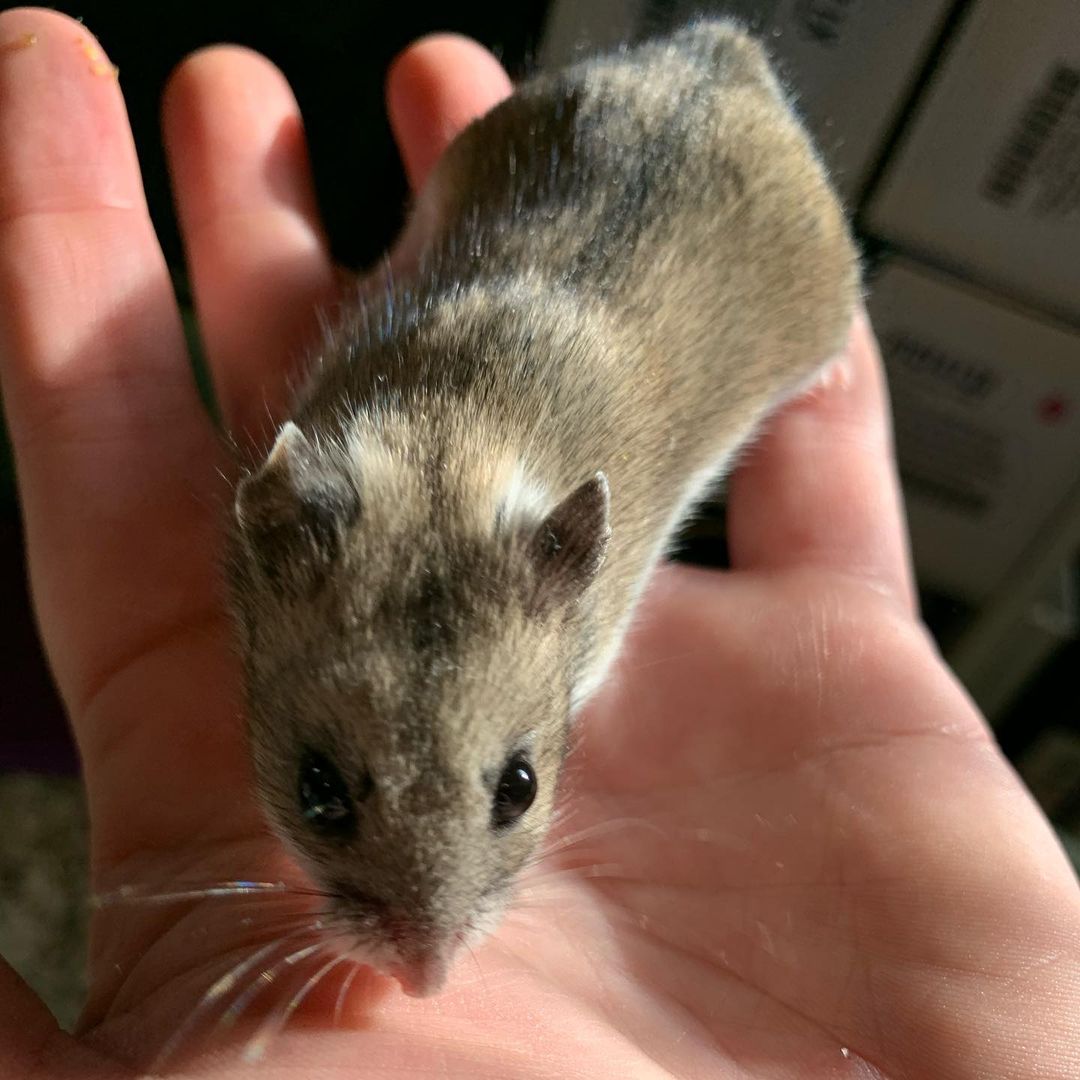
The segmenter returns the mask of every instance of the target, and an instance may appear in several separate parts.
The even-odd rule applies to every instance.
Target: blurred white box
[[[799,106],[844,197],[854,203],[878,159],[884,141],[919,76],[925,57],[936,39],[953,0],[730,0],[722,4],[684,0],[664,3],[632,0],[556,0],[549,12],[542,55],[546,67],[564,63],[588,47],[602,47],[680,26],[700,14],[728,14],[752,28],[765,42],[787,82],[796,91]]]
[[[930,83],[869,206],[866,223],[870,231],[907,251],[1071,320],[1080,320],[1080,0],[1039,0],[1034,4],[1009,0],[976,0]]]
[[[891,258],[871,283],[870,311],[885,357],[894,411],[897,446],[917,570],[922,583],[979,605],[999,589],[1028,547],[1068,500],[1080,496],[1080,334],[903,259]]]

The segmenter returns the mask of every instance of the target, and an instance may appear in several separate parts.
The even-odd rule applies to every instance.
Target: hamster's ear
[[[557,606],[577,599],[593,581],[603,562],[610,537],[609,510],[609,487],[605,474],[599,471],[559,503],[538,526],[529,541],[528,556],[535,570],[535,588],[530,606],[534,614],[543,614]]]
[[[302,544],[305,550],[297,554],[316,554],[327,560],[333,558],[339,547],[342,531],[357,518],[360,508],[359,497],[350,479],[320,456],[298,427],[290,421],[283,426],[265,463],[258,471],[241,481],[236,492],[235,513],[239,529],[264,564],[276,562],[278,556]]]

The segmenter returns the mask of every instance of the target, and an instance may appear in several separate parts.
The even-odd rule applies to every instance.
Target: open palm
[[[1080,893],[1050,830],[998,754],[982,722],[941,663],[915,618],[878,361],[867,326],[857,324],[847,358],[823,385],[778,417],[730,482],[731,573],[665,567],[655,578],[614,676],[581,720],[565,783],[565,806],[549,847],[498,935],[461,960],[446,992],[434,1001],[411,1001],[383,979],[330,970],[262,1058],[262,1075],[349,1077],[1062,1077],[1080,1075]],[[238,687],[217,570],[229,462],[194,388],[166,269],[149,223],[119,91],[106,61],[82,27],[56,14],[21,9],[0,15],[0,351],[5,405],[16,450],[37,615],[85,760],[98,890],[277,876],[286,870],[250,799]],[[261,417],[283,404],[289,363],[311,338],[314,309],[332,304],[339,284],[317,222],[297,108],[281,76],[260,56],[221,48],[191,57],[170,83],[164,125],[204,338],[225,420],[238,436],[265,437]],[[203,1055],[199,1034],[223,1034],[222,1011],[205,989],[293,920],[303,897],[260,894],[181,905],[106,907],[93,921],[90,1001],[77,1039],[58,1033],[41,1004],[0,964],[0,1077],[125,1076],[190,1024],[175,1061],[206,1076],[250,1075],[235,1053]],[[505,73],[475,44],[442,37],[418,44],[396,63],[388,86],[391,115],[414,186],[459,127],[509,92]],[[301,987],[324,963],[313,957],[280,980]],[[249,1011],[282,1021],[281,996],[270,992]]]

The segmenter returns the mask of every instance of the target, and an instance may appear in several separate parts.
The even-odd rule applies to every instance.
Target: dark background
[[[293,86],[305,119],[319,196],[336,256],[347,265],[361,266],[378,257],[400,225],[406,187],[392,142],[383,103],[383,80],[391,59],[412,40],[429,32],[449,30],[475,37],[495,52],[514,75],[519,75],[538,45],[546,1],[505,2],[407,3],[393,4],[322,0],[312,3],[248,3],[226,0],[211,4],[92,1],[54,7],[83,19],[118,67],[143,170],[151,212],[169,262],[180,266],[181,258],[158,127],[160,98],[167,76],[186,54],[202,46],[224,42],[244,44],[264,53],[282,69]]]

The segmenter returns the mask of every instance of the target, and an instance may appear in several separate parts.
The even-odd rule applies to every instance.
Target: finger
[[[494,56],[475,41],[457,35],[441,34],[421,39],[398,56],[389,69],[386,90],[389,116],[411,189],[417,192],[421,188],[438,158],[461,130],[511,93],[512,87],[509,77]]]
[[[36,604],[60,687],[77,712],[102,672],[166,622],[207,602],[209,566],[187,556],[197,544],[205,549],[206,519],[196,501],[216,458],[213,432],[196,395],[167,271],[150,224],[125,111],[113,70],[85,28],[61,14],[18,8],[0,15],[0,268],[0,351],[5,406],[16,454]]]
[[[180,66],[169,81],[163,104],[164,136],[201,329],[223,418],[232,429],[249,432],[264,429],[268,414],[279,416],[287,403],[290,373],[313,343],[317,310],[332,300],[337,280],[320,223],[300,112],[283,75],[267,59],[241,47],[215,47],[192,55]]]
[[[51,664],[78,738],[88,784],[96,862],[120,850],[135,831],[157,840],[165,818],[176,822],[173,840],[187,833],[185,779],[199,775],[211,800],[216,792],[213,777],[232,760],[224,745],[233,726],[199,700],[204,689],[176,676],[175,654],[205,648],[204,639],[221,636],[221,609],[217,595],[216,435],[196,392],[169,277],[147,214],[130,131],[113,69],[84,27],[51,11],[16,9],[0,15],[0,375],[21,492],[35,605]],[[212,757],[212,768],[194,771],[200,755]]]
[[[780,411],[730,479],[728,511],[729,540],[732,564],[735,569],[826,569],[859,576],[914,609],[915,602],[903,511],[893,454],[891,428],[883,369],[868,320],[860,313],[852,332],[845,357],[831,371],[827,381]]]

